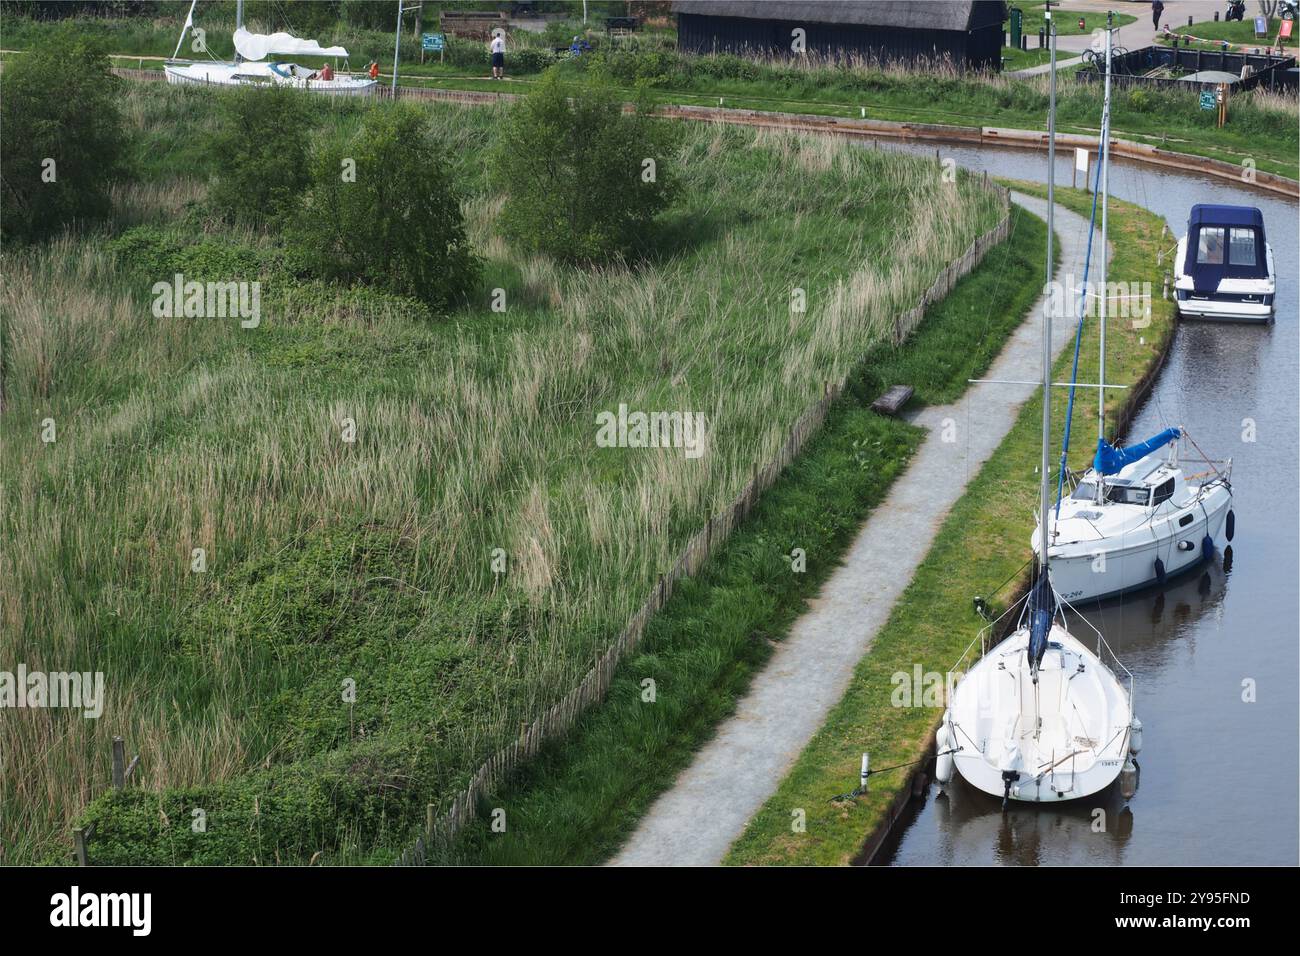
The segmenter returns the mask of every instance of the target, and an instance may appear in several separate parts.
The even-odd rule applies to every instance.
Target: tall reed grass
[[[148,288],[98,235],[67,236],[38,249],[4,253],[0,316],[6,330],[7,407],[0,421],[0,668],[104,671],[108,703],[99,721],[49,710],[0,712],[0,838],[12,863],[62,854],[70,821],[108,785],[111,737],[121,735],[142,758],[132,786],[160,792],[246,778],[325,753],[347,754],[379,742],[430,758],[420,797],[436,804],[526,721],[569,689],[611,639],[688,537],[771,456],[802,409],[874,344],[889,338],[893,315],[913,305],[936,274],[1001,214],[997,198],[965,179],[946,185],[935,163],[800,134],[690,125],[676,158],[684,192],[649,261],[584,272],[511,249],[494,231],[501,198],[486,191],[480,165],[496,113],[430,106],[429,121],[454,149],[473,242],[488,263],[479,301],[446,319],[414,321],[408,309],[350,290],[267,283],[262,327],[242,330],[235,320],[153,318]],[[183,149],[149,181],[118,192],[121,221],[161,223],[181,236],[200,228],[203,185]],[[704,413],[707,453],[691,460],[679,449],[597,448],[596,413],[618,408]],[[174,125],[152,129],[160,141],[195,121],[176,98],[202,109],[206,93],[133,87],[126,112]],[[210,236],[271,256],[276,237],[212,232]],[[321,106],[319,137],[351,121],[349,111]],[[356,705],[340,705],[338,687],[349,677],[359,686]],[[505,290],[506,312],[490,310],[494,289]],[[206,571],[192,571],[193,549],[205,549]],[[44,420],[56,422],[57,441],[41,441]],[[790,309],[796,288],[806,294],[806,313]],[[347,419],[357,423],[354,444],[340,437]]]

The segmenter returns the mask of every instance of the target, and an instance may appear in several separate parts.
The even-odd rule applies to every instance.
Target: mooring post
[[[112,743],[112,785],[115,790],[120,790],[124,788],[125,776],[124,742],[122,737],[114,735]]]
[[[85,829],[76,827],[73,831],[75,852],[77,865],[82,866],[88,866]]]

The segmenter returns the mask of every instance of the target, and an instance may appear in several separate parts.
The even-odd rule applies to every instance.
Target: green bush
[[[425,116],[413,106],[390,104],[372,108],[354,136],[323,151],[313,171],[311,187],[299,215],[299,240],[314,271],[333,279],[365,282],[398,294],[413,296],[440,310],[464,299],[477,282],[480,267],[470,248],[456,191],[447,164],[430,134]]]
[[[257,225],[281,220],[293,211],[308,181],[307,116],[301,93],[291,88],[253,87],[228,91],[220,97],[217,112],[217,130],[212,139],[210,150],[216,169],[216,179],[209,195],[214,208],[227,220]]]
[[[534,91],[509,111],[494,148],[490,169],[495,185],[508,195],[501,221],[508,237],[560,259],[591,262],[628,254],[645,235],[657,215],[670,204],[673,193],[672,157],[677,133],[661,120],[652,119],[643,100],[633,113],[624,114],[621,99],[612,88],[595,85],[570,85],[548,73]]]
[[[0,76],[0,127],[3,131],[3,151],[0,155],[0,234],[5,240],[42,238],[73,222],[104,218],[110,211],[109,184],[124,173],[123,155],[127,142],[117,104],[119,80],[112,76],[107,59],[97,45],[60,28],[41,41],[32,51],[7,61]]]

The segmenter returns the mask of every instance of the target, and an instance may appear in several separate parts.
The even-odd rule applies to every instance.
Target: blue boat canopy
[[[1256,279],[1267,277],[1266,239],[1262,214],[1259,209],[1252,207],[1205,204],[1197,204],[1192,207],[1188,225],[1188,238],[1183,267],[1183,273],[1193,278],[1196,293],[1207,294],[1217,291],[1220,281],[1225,278]]]
[[[1117,473],[1125,466],[1139,460],[1152,452],[1181,437],[1181,431],[1177,428],[1168,428],[1144,442],[1122,448],[1115,448],[1103,439],[1099,439],[1093,466],[1095,471],[1101,475],[1108,475]]]

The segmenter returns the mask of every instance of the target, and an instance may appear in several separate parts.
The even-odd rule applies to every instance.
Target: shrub
[[[106,55],[92,43],[62,27],[49,35],[30,52],[11,59],[0,74],[0,126],[3,130],[3,154],[0,158],[0,225],[4,239],[33,239],[43,237],[75,221],[95,220],[110,212],[109,183],[124,173],[122,159],[127,142],[117,104],[119,80],[112,76]]]
[[[227,220],[257,225],[282,219],[294,209],[308,181],[306,110],[300,93],[292,89],[253,87],[228,91],[220,97],[217,111],[218,125],[210,147],[216,169],[216,181],[209,195],[214,208]]]
[[[569,85],[549,73],[532,93],[511,109],[495,144],[491,165],[494,184],[508,195],[501,219],[507,236],[560,259],[592,262],[628,253],[671,200],[673,187],[669,158],[675,147],[676,131],[650,117],[643,100],[634,113],[624,114],[621,101],[610,87],[591,85]]]
[[[464,298],[477,282],[479,265],[470,248],[457,195],[448,168],[428,130],[426,119],[417,109],[399,104],[374,107],[354,137],[323,152],[313,171],[312,184],[299,218],[300,243],[309,250],[309,262],[319,274],[346,281],[363,281],[396,293],[413,296],[440,310]]]

